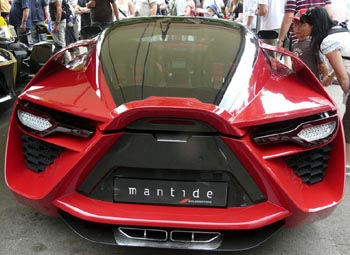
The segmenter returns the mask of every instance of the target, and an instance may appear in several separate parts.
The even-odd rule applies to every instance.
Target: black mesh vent
[[[52,164],[54,161],[60,154],[63,150],[63,148],[57,146],[40,140],[34,138],[27,135],[22,135],[21,137],[23,141],[24,155],[26,159],[25,163],[28,168],[36,172],[40,172],[45,170],[45,168]]]
[[[331,148],[328,144],[327,146],[290,156],[285,158],[285,160],[289,167],[293,168],[294,173],[301,178],[303,182],[311,185],[312,184],[322,181],[325,175],[325,171],[328,166],[327,162],[329,158],[329,153],[331,150]]]

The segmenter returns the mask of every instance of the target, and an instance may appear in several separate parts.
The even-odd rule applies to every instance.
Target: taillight
[[[45,132],[49,130],[56,125],[52,123],[52,122],[49,117],[40,116],[23,110],[18,109],[17,112],[17,116],[20,122],[25,126],[33,130],[40,132]]]
[[[16,110],[17,118],[22,127],[29,132],[41,137],[45,137],[52,134],[57,133],[62,133],[66,134],[80,137],[87,138],[93,135],[95,131],[95,127],[90,124],[88,120],[82,118],[77,116],[48,109],[45,112],[45,108],[40,106],[34,106],[28,103],[19,103]]]
[[[336,114],[322,113],[314,116],[281,122],[277,123],[269,124],[259,127],[257,129],[252,135],[252,139],[259,145],[276,143],[287,142],[292,142],[297,143],[306,147],[325,143],[329,141],[333,138],[335,134],[337,129],[338,117]]]
[[[302,126],[300,131],[297,135],[298,137],[307,142],[315,142],[315,141],[324,139],[332,135],[333,134],[336,127],[336,121],[329,121],[329,122],[322,124],[317,125],[319,124],[314,125],[310,124]]]

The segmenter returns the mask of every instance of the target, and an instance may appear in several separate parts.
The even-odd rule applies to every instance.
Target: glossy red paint
[[[91,199],[83,200],[79,203],[75,199],[73,204],[70,204],[70,199],[63,199],[68,195],[75,191],[92,168],[106,152],[110,146],[121,137],[122,133],[114,135],[104,135],[98,132],[93,139],[79,148],[67,139],[59,138],[48,140],[53,143],[64,147],[68,149],[62,156],[55,161],[55,166],[48,167],[47,171],[38,174],[28,170],[23,171],[26,167],[23,160],[6,160],[6,169],[12,169],[11,174],[6,174],[6,180],[14,193],[20,198],[21,202],[44,213],[52,215],[56,214],[54,206],[78,214],[80,208],[84,213],[84,218],[90,218],[86,215],[96,215],[89,220],[95,221],[102,216],[94,212],[89,212],[89,208],[93,203],[98,208],[103,208],[109,203],[96,201],[92,203]],[[281,157],[282,152],[287,155],[299,150],[298,146],[290,146],[289,151],[284,148],[271,148],[252,146],[249,136],[245,136],[241,141],[224,137],[224,141],[236,155],[240,158],[242,163],[264,191],[270,202],[282,208],[296,208],[303,213],[305,218],[310,214],[314,214],[325,209],[333,210],[333,206],[341,201],[344,190],[344,185],[339,185],[339,180],[345,181],[343,168],[344,155],[333,151],[329,163],[335,168],[328,172],[325,178],[322,182],[312,186],[305,185],[283,161]],[[20,138],[20,131],[13,117],[9,135],[14,138],[11,143],[7,145],[7,154],[22,157],[22,153],[15,152],[21,143]],[[116,209],[112,215],[103,219],[103,223],[115,224],[117,220]],[[298,225],[294,214],[288,213],[287,224]],[[253,225],[250,221],[237,223],[231,222],[231,224],[237,224],[238,229]],[[343,144],[342,137],[338,136],[332,144]],[[101,209],[104,215],[108,215],[109,209]],[[270,218],[272,222],[279,219],[280,212],[278,216]],[[196,227],[189,222],[182,224],[188,224],[188,227]],[[119,207],[120,205],[109,204],[110,207]],[[252,209],[258,216],[257,209]],[[319,199],[314,199],[316,194]],[[51,201],[56,201],[52,206]],[[262,223],[256,223],[255,227]],[[287,216],[286,212],[281,215]],[[252,154],[257,156],[251,158]],[[288,209],[289,212],[294,210]]]
[[[262,227],[283,219],[289,216],[290,212],[269,202],[262,203],[257,206],[242,208],[219,209],[207,208],[206,209],[164,206],[143,206],[141,205],[109,203],[89,199],[76,193],[55,200],[54,203],[57,207],[77,217],[88,221],[122,225],[139,226],[149,226],[168,227],[198,229],[218,229],[222,230],[237,229],[252,229]],[[255,213],[259,210],[259,214]]]
[[[322,145],[316,145],[306,148],[294,143],[284,143],[269,145],[257,145],[250,136],[256,127],[268,123],[280,122],[326,112],[337,112],[337,107],[308,69],[296,58],[288,52],[261,44],[249,83],[241,85],[242,91],[232,103],[224,106],[204,103],[194,98],[164,97],[154,96],[120,105],[116,105],[105,79],[98,57],[97,49],[93,49],[85,70],[81,71],[66,70],[57,60],[63,54],[52,57],[48,63],[28,85],[19,97],[10,123],[5,164],[5,177],[7,185],[19,201],[45,214],[55,216],[61,210],[80,219],[97,223],[119,225],[210,230],[243,230],[260,228],[282,220],[288,228],[309,223],[327,216],[334,210],[343,197],[345,184],[344,164],[345,160],[342,128],[340,119],[334,136],[328,143],[331,147],[326,173],[322,181],[312,185],[305,184],[285,162],[285,157],[314,149]],[[218,135],[247,171],[266,198],[266,201],[244,207],[212,208],[185,207],[115,203],[94,199],[76,191],[111,147],[123,137],[126,128],[133,122],[145,118],[165,118],[202,121],[215,129]],[[84,139],[61,134],[43,138],[34,135],[19,125],[16,115],[16,106],[19,101],[26,101],[65,113],[85,118],[94,122],[96,130],[92,138]],[[37,173],[26,168],[21,137],[24,134],[65,149],[43,172]],[[288,55],[293,59],[296,71],[291,74],[286,70],[274,69],[268,62],[263,50],[274,50]],[[92,46],[96,42],[92,40],[87,43]]]

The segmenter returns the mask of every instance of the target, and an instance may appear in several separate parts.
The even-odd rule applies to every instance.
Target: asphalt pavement
[[[218,254],[220,252],[182,251],[157,249],[123,248],[92,243],[78,236],[59,218],[55,218],[42,215],[18,203],[5,185],[3,171],[4,153],[9,119],[11,112],[10,105],[4,106],[0,104],[0,227],[0,255],[98,255],[108,255],[112,254],[125,255],[161,255],[165,254],[169,255],[182,254],[180,255]],[[350,227],[349,178],[348,176],[345,196],[342,202],[329,217],[313,224],[291,229],[283,229],[262,245],[254,249],[243,252],[224,252],[219,254],[225,254],[259,255],[263,254],[276,255],[346,255],[350,254]],[[330,86],[327,90],[338,105],[341,113],[345,110],[341,103],[342,98],[339,86]]]

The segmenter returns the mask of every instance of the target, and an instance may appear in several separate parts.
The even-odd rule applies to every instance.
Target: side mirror
[[[99,26],[86,26],[81,29],[80,34],[81,39],[89,39],[93,38],[98,35],[98,34],[102,32],[102,28]]]
[[[278,38],[278,32],[277,32],[273,30],[260,30],[257,35],[258,35],[259,40],[260,39],[274,39]]]

